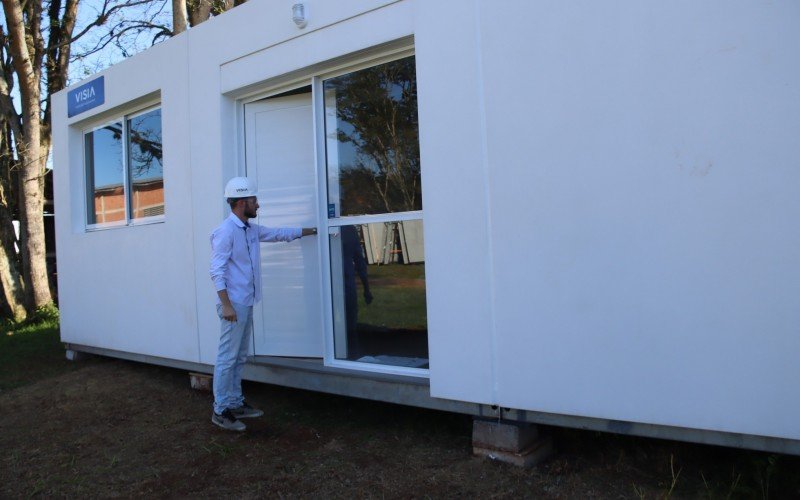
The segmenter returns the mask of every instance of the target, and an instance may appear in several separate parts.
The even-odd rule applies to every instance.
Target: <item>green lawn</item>
[[[425,292],[425,269],[423,264],[392,264],[388,265],[374,265],[368,266],[368,270],[370,286],[374,299],[371,305],[367,305],[364,299],[360,281],[357,282],[359,288],[358,322],[379,327],[421,330],[427,329],[426,299]]]
[[[58,311],[53,308],[40,311],[29,320],[19,323],[14,323],[4,319],[0,325],[0,392],[4,391],[59,374],[73,368],[73,364],[66,360],[64,348],[60,340]]]
[[[390,264],[373,264],[367,266],[370,280],[375,279],[425,279],[425,267],[424,263],[412,264],[403,264],[394,263]]]

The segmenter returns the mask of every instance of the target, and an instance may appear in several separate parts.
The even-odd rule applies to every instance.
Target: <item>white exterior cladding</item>
[[[54,97],[54,152],[62,338],[65,342],[212,365],[219,331],[209,274],[209,233],[227,213],[221,195],[225,181],[241,169],[239,98],[278,81],[312,77],[336,58],[412,36],[417,65],[432,396],[534,411],[800,440],[800,233],[795,220],[800,213],[800,8],[796,1],[559,1],[307,0],[308,26],[300,31],[291,20],[291,0],[254,0],[105,71],[105,105],[68,120],[65,91]],[[162,105],[166,218],[163,224],[85,232],[81,130],[98,120],[127,112],[137,99],[159,92]]]

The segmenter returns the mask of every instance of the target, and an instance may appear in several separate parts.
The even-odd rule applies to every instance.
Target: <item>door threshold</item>
[[[271,367],[287,369],[301,372],[323,374],[390,382],[400,382],[410,385],[417,385],[429,387],[429,378],[420,376],[389,373],[332,366],[325,366],[323,358],[306,358],[256,355],[248,358],[248,364],[260,367]]]

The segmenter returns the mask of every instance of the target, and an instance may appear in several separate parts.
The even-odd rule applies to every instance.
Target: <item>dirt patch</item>
[[[267,413],[264,418],[247,420],[248,431],[240,434],[222,431],[210,424],[211,395],[190,389],[187,372],[122,361],[97,358],[76,370],[0,393],[0,497],[65,496],[245,497],[283,496],[296,497],[469,497],[622,498],[681,496],[786,496],[800,495],[797,479],[800,463],[797,458],[561,429],[547,429],[555,439],[556,451],[551,460],[528,471],[471,457],[471,420],[465,416],[312,393],[261,384],[245,384],[250,402]]]

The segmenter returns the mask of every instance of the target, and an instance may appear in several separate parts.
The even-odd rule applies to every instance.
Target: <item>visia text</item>
[[[75,94],[76,103],[79,103],[88,99],[95,97],[95,91],[94,87],[90,87],[80,91]]]

